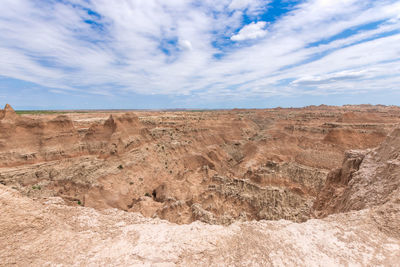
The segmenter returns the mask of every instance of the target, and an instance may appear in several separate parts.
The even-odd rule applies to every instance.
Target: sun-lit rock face
[[[12,107],[8,104],[6,104],[3,110],[0,110],[0,120],[4,121],[2,122],[9,121],[15,121],[13,120],[17,119],[17,115]]]
[[[393,208],[392,214],[400,215],[397,213],[400,200],[400,127],[392,131],[381,145],[376,149],[361,151],[347,151],[341,168],[336,169],[329,173],[326,184],[319,194],[314,206],[316,213],[321,217],[335,213],[339,213],[370,208],[380,209],[384,206]],[[400,222],[391,234],[400,236]],[[386,222],[382,219],[383,228],[387,227]]]
[[[67,205],[80,205],[99,209],[116,208],[124,211],[139,212],[147,217],[156,217],[180,224],[186,224],[195,221],[227,225],[239,221],[287,219],[296,222],[303,222],[316,215],[323,216],[338,209],[336,204],[328,207],[334,193],[325,182],[345,185],[361,163],[363,152],[353,152],[357,149],[372,148],[380,144],[389,132],[400,120],[400,110],[394,107],[364,106],[331,107],[325,106],[294,109],[241,110],[188,112],[106,112],[17,115],[9,105],[1,111],[0,128],[0,183],[16,188],[25,195],[38,199],[50,197],[61,197]],[[328,174],[331,169],[340,167],[345,158],[345,165],[342,170]],[[349,148],[354,151],[345,153]]]
[[[341,167],[329,173],[326,183],[318,193],[314,208],[320,219],[312,219],[302,223],[295,223],[287,220],[271,221],[245,221],[244,214],[239,215],[240,219],[227,226],[211,224],[229,218],[204,208],[204,204],[192,203],[191,210],[199,221],[188,224],[179,225],[157,218],[146,218],[136,212],[126,212],[117,209],[97,210],[87,207],[67,206],[62,198],[50,196],[39,200],[34,200],[7,186],[0,185],[0,247],[0,256],[4,265],[38,266],[93,265],[128,266],[133,265],[234,266],[273,266],[278,265],[303,266],[322,265],[326,266],[349,265],[361,265],[397,266],[400,259],[400,129],[395,129],[377,149],[353,150],[346,153]],[[233,215],[236,208],[228,199],[241,199],[244,206],[248,205],[261,211],[265,207],[272,207],[263,199],[270,199],[276,190],[267,189],[247,180],[213,176],[205,198],[215,193],[213,199],[224,197],[222,205]],[[152,204],[167,198],[169,184],[163,184],[155,189],[152,196],[148,196],[139,203],[144,212],[151,210],[159,212],[158,206]],[[276,193],[275,198],[281,201],[276,208],[285,213],[285,198]],[[283,166],[273,166],[274,171]],[[175,203],[176,208],[183,204]]]

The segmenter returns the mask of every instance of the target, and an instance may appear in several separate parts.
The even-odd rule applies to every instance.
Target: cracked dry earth
[[[400,128],[400,108],[368,105],[335,107],[315,106],[298,109],[232,110],[192,112],[188,111],[68,112],[63,114],[17,115],[8,104],[0,114],[0,266],[71,266],[192,265],[211,266],[231,265],[236,266],[297,265],[304,266],[371,265],[396,266],[400,261]]]

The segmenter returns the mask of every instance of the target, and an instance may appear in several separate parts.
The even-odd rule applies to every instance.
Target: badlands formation
[[[400,260],[400,108],[368,105],[335,107],[317,106],[295,109],[193,111],[75,112],[59,114],[33,114],[17,115],[8,104],[0,114],[0,266],[82,266],[181,265],[222,266],[315,265],[326,266],[349,265],[370,266],[375,265],[396,266]]]

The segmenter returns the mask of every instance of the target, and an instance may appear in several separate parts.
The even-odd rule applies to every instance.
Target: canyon
[[[375,265],[394,265],[400,261],[400,108],[396,106],[311,106],[300,108],[152,111],[75,111],[17,114],[10,105],[0,111],[0,194],[1,214],[0,223],[1,265],[143,265],[238,265],[242,266],[289,265]]]

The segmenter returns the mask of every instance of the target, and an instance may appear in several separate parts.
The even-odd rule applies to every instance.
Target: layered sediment
[[[52,181],[41,189],[34,189],[36,193],[33,198],[29,191],[24,191],[24,173],[30,173],[30,168],[43,169],[65,168],[62,163],[44,162],[17,168],[2,168],[2,182],[19,187],[14,188],[0,184],[0,240],[2,265],[38,266],[103,265],[117,266],[142,265],[217,266],[221,265],[258,266],[292,265],[299,266],[322,265],[326,266],[349,265],[396,266],[400,259],[400,130],[396,128],[378,147],[364,150],[350,150],[344,154],[342,164],[328,174],[326,179],[311,186],[306,184],[323,175],[311,167],[299,168],[298,164],[268,162],[255,171],[246,171],[244,177],[236,178],[213,173],[219,170],[218,165],[197,168],[209,176],[200,183],[203,187],[196,186],[191,193],[195,201],[190,202],[171,197],[173,185],[165,182],[135,203],[131,203],[131,208],[137,208],[143,214],[115,209],[96,209],[75,205],[66,205],[69,200],[66,196],[50,196]],[[98,166],[86,172],[94,175],[87,179],[87,189],[74,194],[88,194],[94,186],[111,194],[98,199],[111,206],[122,203],[112,189],[119,188],[120,197],[129,195],[129,188],[123,193],[124,180],[118,180],[121,169],[114,166],[117,162],[112,156],[106,159],[99,156],[84,156],[85,160],[70,159],[65,165]],[[142,216],[162,217],[165,207],[171,207],[172,212],[164,211],[167,219],[178,210],[197,221],[186,224],[178,225],[159,218],[147,218]],[[303,219],[293,218],[294,214],[306,214],[311,210],[314,218],[301,223],[292,222]],[[113,169],[113,175],[105,171],[104,181],[95,177],[105,168],[102,163]],[[289,181],[301,185],[309,190],[295,188]],[[314,198],[313,206],[303,204]],[[46,175],[41,180],[56,181],[50,178]],[[255,174],[259,176],[255,179],[247,178]],[[290,220],[275,220],[285,216]],[[266,221],[261,216],[271,216]],[[123,170],[130,169],[124,164]],[[301,200],[300,196],[309,200]]]
[[[345,186],[348,174],[356,171],[363,155],[352,152],[344,153],[349,149],[369,149],[379,145],[390,131],[400,120],[400,108],[378,106],[310,107],[299,109],[281,109],[184,112],[116,112],[111,114],[99,112],[34,115],[18,115],[8,104],[0,114],[0,183],[16,189],[24,195],[43,202],[52,197],[61,197],[67,205],[92,207],[99,210],[114,208],[130,212],[139,212],[146,217],[166,219],[173,223],[186,224],[197,220],[212,224],[230,224],[236,221],[269,220],[287,219],[296,222],[303,222],[315,216],[324,216],[341,209],[331,202],[338,196],[337,188]],[[343,160],[349,165],[347,170],[337,170],[328,174],[334,168],[339,168]]]

